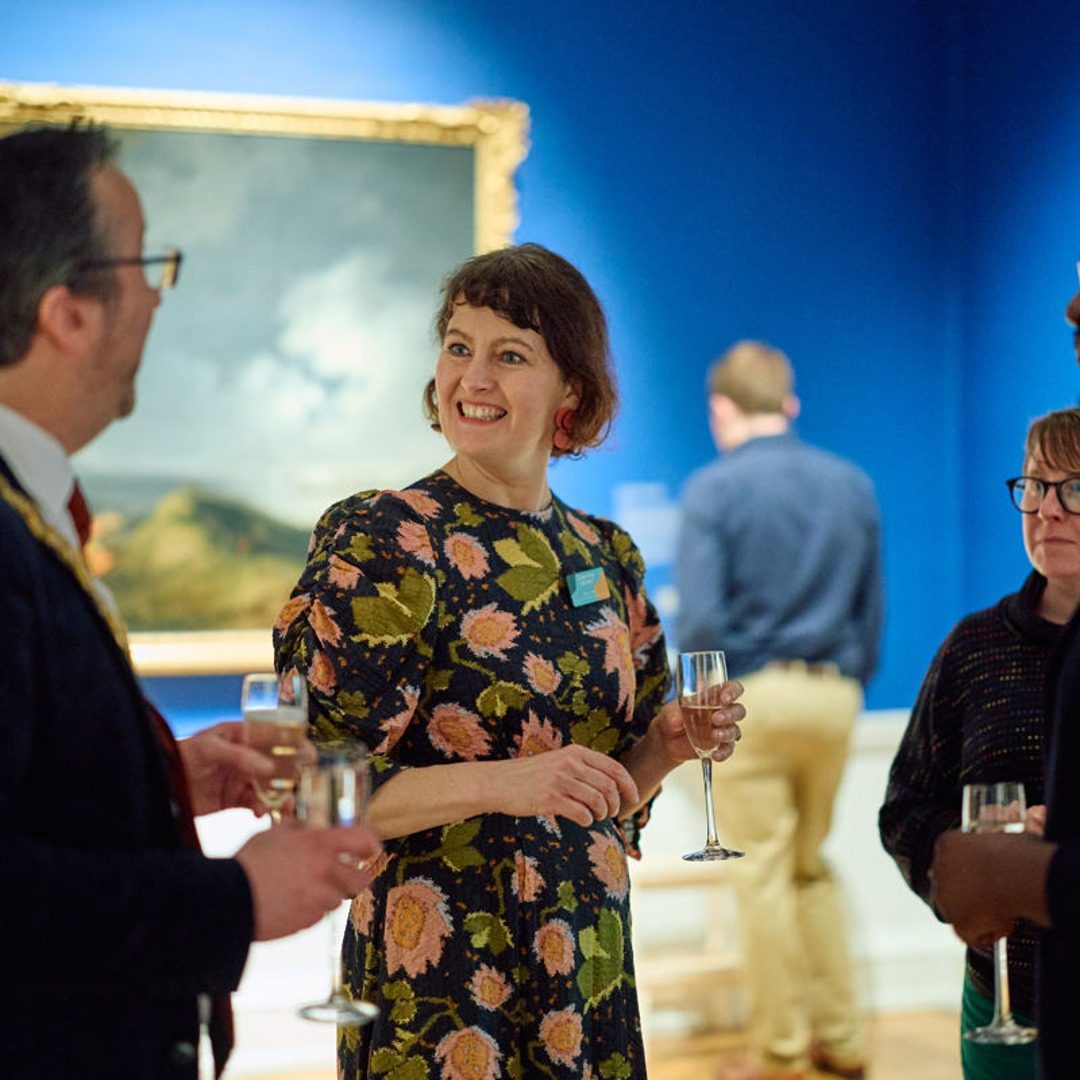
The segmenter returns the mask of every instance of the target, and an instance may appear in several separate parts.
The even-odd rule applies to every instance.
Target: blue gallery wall
[[[964,596],[969,605],[986,604],[1027,571],[1016,513],[1004,502],[1002,479],[1020,472],[1025,429],[1030,419],[1051,409],[1080,405],[1080,375],[1063,310],[1078,286],[1076,267],[1080,254],[1080,26],[1074,5],[1046,0],[1016,3],[1006,0],[969,3],[963,40],[967,95],[964,128],[965,196],[962,209],[966,324],[962,360],[963,406],[961,416],[966,452],[963,462]]]
[[[1067,77],[1066,47],[1044,63],[1037,29],[1020,10],[985,28],[975,2],[868,5],[860,0],[679,3],[660,9],[641,0],[519,2],[390,0],[221,0],[168,6],[45,0],[29,5],[0,0],[0,80],[253,92],[366,99],[460,102],[476,97],[518,97],[532,109],[532,151],[519,173],[522,219],[517,238],[545,242],[578,263],[596,287],[610,315],[624,405],[610,448],[554,470],[561,495],[600,513],[615,513],[618,485],[655,481],[673,498],[689,471],[713,454],[705,427],[702,382],[708,362],[737,336],[762,336],[789,351],[797,368],[804,436],[860,461],[876,482],[885,517],[888,620],[882,668],[868,697],[873,707],[906,707],[938,641],[964,610],[1006,591],[1017,575],[1014,521],[988,512],[972,482],[1012,474],[983,429],[1023,428],[1029,413],[1055,404],[1022,403],[1003,343],[1047,321],[1038,304],[1065,302],[1068,278],[1015,295],[999,324],[969,306],[1003,264],[1042,263],[1038,242],[1030,233],[1025,109],[1014,106],[999,54],[1019,38],[1029,108]],[[1001,133],[980,108],[983,93],[1013,115],[1018,129]],[[1018,167],[993,186],[978,173],[1016,155]],[[666,582],[663,545],[653,545],[652,584]],[[972,227],[973,215],[996,211],[994,237]],[[1068,125],[1046,122],[1045,139],[1064,144]],[[1067,186],[1065,164],[1034,177]],[[1041,5],[1061,22],[1069,4]],[[1021,236],[1019,262],[1006,240]]]

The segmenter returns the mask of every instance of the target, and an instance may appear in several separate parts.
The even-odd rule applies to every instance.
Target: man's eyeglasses
[[[1080,515],[1080,477],[1071,477],[1054,482],[1028,476],[1020,476],[1006,481],[1014,505],[1021,513],[1034,514],[1039,510],[1050,488],[1055,490],[1058,501],[1064,511],[1070,514]]]
[[[80,270],[93,270],[128,265],[138,265],[143,267],[148,286],[158,291],[165,291],[171,289],[177,284],[183,254],[178,249],[172,249],[161,255],[115,258],[86,261],[78,265]]]

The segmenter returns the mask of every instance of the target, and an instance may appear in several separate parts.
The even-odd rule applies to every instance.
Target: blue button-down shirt
[[[724,649],[731,675],[738,676],[758,670],[773,660],[796,659],[837,664],[842,673],[866,683],[876,668],[883,610],[880,558],[880,514],[869,477],[850,462],[804,443],[791,433],[755,438],[693,474],[686,485],[676,571],[680,600],[676,634],[680,650]]]

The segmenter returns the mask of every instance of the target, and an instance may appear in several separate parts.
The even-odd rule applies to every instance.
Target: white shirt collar
[[[80,546],[76,530],[68,509],[68,503],[74,487],[75,475],[63,446],[50,434],[9,407],[0,404],[0,453],[20,484],[35,502],[43,517],[78,551]]]

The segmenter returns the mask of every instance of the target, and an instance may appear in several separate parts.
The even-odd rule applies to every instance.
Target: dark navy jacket
[[[191,1049],[197,1042],[197,993],[232,991],[240,978],[253,930],[252,904],[246,877],[235,860],[210,859],[183,848],[172,810],[163,755],[131,667],[93,601],[58,556],[36,539],[6,501],[0,501],[0,1076],[8,1079],[107,1076],[112,1079],[194,1077]],[[0,458],[0,473],[15,482]]]

